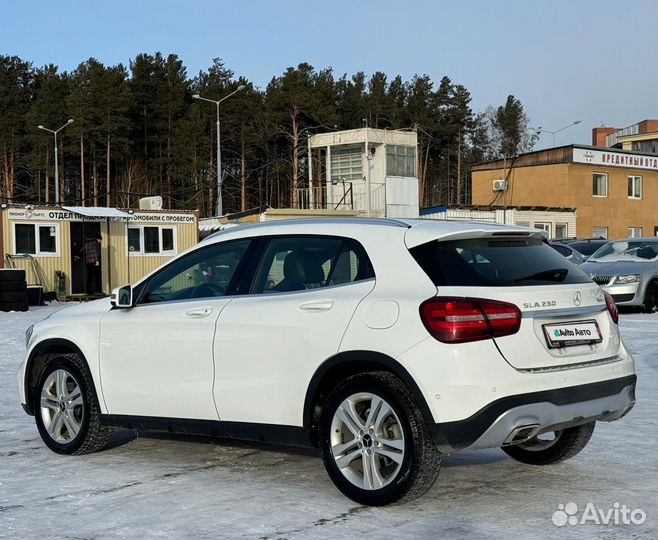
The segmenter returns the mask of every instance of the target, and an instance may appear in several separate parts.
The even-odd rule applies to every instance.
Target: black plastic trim
[[[637,293],[629,293],[627,294],[612,294],[612,296],[616,303],[618,303],[629,302],[633,300],[636,294]]]
[[[296,426],[223,421],[124,415],[100,415],[100,421],[103,425],[123,428],[164,432],[179,434],[198,435],[263,443],[268,444],[290,446],[305,448],[312,448],[308,429]]]
[[[431,429],[434,442],[444,451],[456,451],[472,445],[496,420],[500,415],[512,408],[535,403],[548,402],[558,406],[596,399],[617,394],[627,387],[631,386],[632,397],[634,401],[636,375],[630,375],[625,377],[592,383],[543,391],[535,392],[504,397],[490,403],[468,418],[463,420],[436,424],[432,424]]]
[[[34,358],[43,352],[47,349],[58,347],[64,347],[79,355],[82,359],[86,361],[85,357],[79,347],[69,340],[58,338],[54,338],[50,339],[47,339],[37,344],[30,353],[26,363],[25,374],[23,383],[25,388],[25,394],[27,403],[22,405],[27,414],[32,415],[34,414],[30,392],[29,383],[29,374],[31,371]]]
[[[392,358],[382,353],[364,350],[353,350],[339,353],[325,361],[316,371],[310,381],[305,398],[303,417],[304,427],[311,428],[313,423],[314,408],[318,390],[325,375],[331,370],[342,364],[347,365],[353,363],[364,363],[369,364],[376,370],[378,365],[393,373],[403,381],[413,394],[426,422],[430,425],[434,423],[434,419],[422,393],[412,376],[401,364]]]

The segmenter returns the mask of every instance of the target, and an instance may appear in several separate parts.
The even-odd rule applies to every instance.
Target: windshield
[[[606,261],[648,261],[655,260],[658,256],[658,241],[652,240],[625,240],[623,241],[617,241],[609,242],[594,253],[589,260]]]
[[[531,238],[479,238],[440,242],[434,241],[414,248],[410,250],[414,258],[436,285],[469,286],[505,286],[585,283],[590,282],[589,277],[548,245],[537,239]]]

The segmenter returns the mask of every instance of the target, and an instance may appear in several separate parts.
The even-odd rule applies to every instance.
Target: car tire
[[[0,302],[0,311],[7,312],[13,311],[16,312],[21,312],[28,311],[29,307],[27,300],[23,302]]]
[[[427,425],[412,394],[403,382],[389,372],[371,372],[351,376],[335,388],[328,398],[321,417],[319,439],[324,465],[330,477],[336,486],[344,495],[361,504],[379,506],[411,500],[424,494],[435,482],[439,473],[441,457],[433,442]]]
[[[0,269],[0,281],[19,281],[26,279],[25,269]]]
[[[13,303],[23,303],[27,302],[27,293],[24,289],[24,291],[20,291],[14,292],[15,291],[0,292],[0,304]]]
[[[542,439],[541,436],[535,437],[524,443],[502,447],[503,451],[516,460],[526,464],[537,465],[549,465],[569,459],[579,453],[588,443],[592,435],[596,422],[589,423],[554,432],[554,439]]]
[[[645,313],[652,313],[658,311],[658,282],[653,281],[648,284],[646,289],[645,294],[643,305],[643,309]]]
[[[38,430],[45,444],[53,451],[60,454],[86,454],[102,450],[110,439],[113,429],[100,424],[100,409],[92,378],[86,363],[76,354],[66,354],[58,357],[47,364],[40,376],[33,398],[33,409]]]
[[[0,294],[7,292],[17,292],[26,291],[27,287],[26,281],[24,280],[14,280],[0,281]]]

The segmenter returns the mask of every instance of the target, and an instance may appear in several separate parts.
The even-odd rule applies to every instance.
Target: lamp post
[[[60,202],[59,197],[59,188],[58,165],[58,155],[57,134],[63,129],[75,121],[73,119],[69,119],[66,123],[56,130],[52,130],[47,128],[42,125],[38,125],[37,128],[54,134],[55,173],[55,204],[59,205]]]
[[[220,100],[214,100],[203,97],[198,94],[194,94],[192,98],[216,104],[216,111],[217,117],[216,122],[217,136],[216,134],[217,142],[217,217],[223,216],[222,194],[221,190],[223,181],[222,177],[221,160],[221,142],[220,119],[220,104],[238,92],[244,89],[246,85],[240,85],[232,92]]]
[[[577,120],[566,126],[559,129],[555,131],[551,131],[546,129],[540,128],[541,132],[544,132],[551,133],[553,137],[553,142],[552,146],[555,147],[555,135],[560,132],[580,123],[582,121],[578,120]]]

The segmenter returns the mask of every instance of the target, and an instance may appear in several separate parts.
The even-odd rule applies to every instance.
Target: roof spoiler
[[[501,237],[532,238],[543,240],[548,240],[548,233],[544,230],[525,227],[520,227],[505,225],[493,224],[485,224],[474,226],[470,224],[466,228],[462,221],[459,227],[454,226],[450,223],[443,222],[442,225],[450,225],[449,227],[433,224],[426,226],[423,224],[410,228],[405,235],[405,242],[408,248],[412,248],[433,241],[443,241],[467,239]]]

